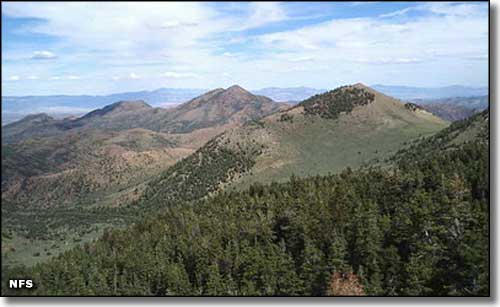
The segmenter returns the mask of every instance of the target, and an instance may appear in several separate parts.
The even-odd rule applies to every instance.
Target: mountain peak
[[[108,105],[101,109],[95,111],[101,111],[97,113],[100,115],[103,115],[109,113],[116,113],[136,111],[152,109],[152,107],[148,104],[142,100],[139,100],[135,101],[119,101],[115,103]]]
[[[210,91],[189,101],[181,106],[181,108],[187,108],[191,109],[199,107],[202,105],[208,104],[224,106],[233,105],[238,105],[242,106],[243,104],[252,102],[261,101],[272,102],[272,100],[266,97],[261,96],[257,96],[237,85],[230,86],[226,89],[218,88]]]
[[[33,114],[25,116],[22,120],[23,121],[43,121],[54,120],[54,118],[45,113],[36,113],[38,114]]]
[[[226,89],[226,92],[235,93],[249,93],[249,92],[240,86],[238,85],[234,85]]]
[[[359,82],[355,84],[354,83],[353,87],[360,88],[370,88],[364,84],[360,82]]]
[[[86,119],[98,116],[103,116],[109,114],[117,114],[129,112],[134,111],[140,111],[151,109],[153,108],[145,102],[141,100],[135,101],[119,101],[88,113],[82,117],[76,120]]]
[[[4,127],[13,127],[21,125],[36,125],[45,124],[56,121],[54,118],[45,113],[38,113],[34,114],[31,114],[26,116],[19,120],[9,124]]]
[[[359,89],[362,90],[369,92],[373,94],[378,93],[376,90],[371,87],[364,84],[364,83],[359,82],[355,84],[348,87]]]
[[[202,96],[206,96],[213,95],[226,91],[222,88],[218,88],[211,90],[201,95]]]
[[[352,86],[342,86],[322,94],[316,95],[305,100],[298,105],[305,107],[304,108],[305,113],[309,115],[319,115],[325,118],[330,118],[334,119],[338,117],[340,113],[348,113],[358,106],[363,106],[372,103],[375,99],[375,95],[371,89],[359,83]]]
[[[234,85],[226,89],[218,89],[212,90],[183,104],[176,108],[175,113],[176,118],[185,122],[194,120],[198,127],[208,126],[216,124],[218,125],[233,124],[242,124],[248,121],[263,117],[274,112],[283,107],[283,105],[274,102],[267,97],[255,95],[248,91],[237,85]]]
[[[112,110],[116,110],[118,109],[126,111],[129,111],[141,109],[151,109],[152,107],[148,104],[142,100],[138,100],[136,101],[119,101],[108,106],[109,108],[110,106]]]
[[[351,86],[353,88],[359,89],[372,94],[377,95],[379,95],[388,96],[376,90],[375,89],[360,82],[357,83]],[[392,96],[391,98],[393,98]]]

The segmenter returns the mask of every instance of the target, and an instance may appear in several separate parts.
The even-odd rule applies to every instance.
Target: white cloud
[[[432,13],[447,16],[464,17],[477,16],[481,16],[482,13],[487,12],[487,7],[483,7],[468,3],[463,3],[441,2],[431,2],[423,4],[416,8],[421,8],[421,10],[427,10]]]
[[[26,78],[29,80],[38,80],[39,78],[40,77],[33,75],[31,75]]]
[[[315,59],[315,57],[313,56],[299,56],[301,57],[291,58],[290,61],[293,62],[305,62],[314,61]]]
[[[286,72],[303,72],[308,71],[307,67],[303,66],[292,66],[288,67],[285,71]]]
[[[53,76],[48,79],[51,80],[56,81],[65,80],[73,81],[76,80],[80,80],[81,78],[80,76],[72,75],[63,75],[59,76]]]
[[[142,76],[134,72],[131,72],[126,75],[121,75],[123,76],[117,75],[115,75],[110,78],[115,81],[122,80],[137,80],[142,79]]]
[[[20,79],[21,78],[17,75],[12,75],[14,76],[11,76],[6,80],[11,81],[19,81]]]
[[[440,4],[418,3],[410,10],[394,12],[392,17],[349,18],[336,17],[324,22],[309,25],[293,24],[292,16],[304,16],[277,2],[266,2],[234,4],[235,8],[225,10],[216,5],[197,2],[117,2],[68,2],[57,4],[46,2],[4,2],[1,13],[14,17],[28,17],[41,18],[46,21],[18,30],[57,36],[58,44],[30,49],[64,50],[64,56],[57,61],[31,61],[29,69],[25,64],[14,64],[33,56],[30,52],[9,52],[4,74],[24,76],[32,75],[45,76],[56,75],[57,80],[72,74],[85,75],[85,82],[73,82],[79,85],[75,91],[87,91],[93,87],[102,92],[149,89],[165,86],[166,77],[170,87],[220,87],[229,82],[252,88],[271,86],[303,86],[330,87],[355,80],[370,84],[397,81],[411,85],[417,83],[465,83],[487,81],[487,66],[483,60],[488,52],[488,5],[460,4]],[[293,30],[283,31],[266,25],[287,20],[294,25]],[[52,87],[40,81],[39,89],[47,92],[71,87],[62,82]],[[245,30],[254,28],[265,30],[261,36]],[[409,14],[412,10],[418,10],[417,14]],[[64,71],[64,67],[71,67],[71,71]],[[231,73],[229,78],[223,71]]]
[[[135,73],[131,72],[133,73],[131,73],[127,76],[131,79],[140,79],[141,77]]]
[[[159,25],[159,28],[166,29],[176,28],[183,27],[196,26],[199,24],[196,22],[186,22],[175,20],[173,21],[168,21],[163,23]]]
[[[361,63],[374,64],[379,64],[383,65],[388,64],[410,64],[421,63],[423,59],[415,58],[387,58],[381,57],[383,58],[360,58],[355,60],[355,62]]]
[[[483,54],[485,55],[474,55],[466,57],[466,59],[478,61],[487,61],[489,57],[488,58],[488,54]]]
[[[168,71],[164,73],[163,72],[162,77],[178,79],[189,78],[197,78],[198,76],[197,74],[186,72],[178,72]]]
[[[287,20],[289,18],[281,6],[278,2],[251,2],[250,5],[250,15],[246,20],[242,20],[239,27],[236,28],[236,30],[242,30],[246,29],[259,27],[264,25],[270,23]]]
[[[53,52],[47,51],[35,51],[31,57],[31,59],[37,60],[41,60],[56,59],[57,57]]]
[[[404,9],[403,9],[388,13],[384,14],[382,14],[378,17],[383,18],[390,18],[394,17],[403,16],[412,11],[415,11],[415,7],[409,7]]]
[[[433,60],[437,57],[429,54],[430,49],[435,54],[439,54],[443,57],[452,56],[458,56],[457,51],[461,54],[482,54],[487,53],[487,44],[483,33],[487,32],[487,15],[481,15],[475,6],[469,6],[459,9],[452,5],[444,3],[437,6],[433,5],[419,6],[419,10],[425,10],[429,13],[417,18],[401,20],[395,20],[383,18],[354,18],[336,19],[316,25],[309,26],[294,30],[261,35],[257,39],[268,48],[284,51],[295,50],[298,58],[302,57],[307,58],[313,52],[323,59],[327,59],[332,62],[339,61],[363,62],[358,59],[365,59],[364,62],[411,63]],[[438,11],[442,14],[446,14],[446,4],[450,9],[450,13],[445,16],[438,16],[433,12]],[[464,11],[469,11],[470,15],[462,16]]]
[[[51,35],[66,39],[74,47],[79,46],[85,48],[92,45],[99,49],[116,52],[120,51],[132,56],[139,54],[146,56],[152,54],[157,54],[158,50],[181,50],[188,47],[201,46],[206,47],[210,45],[202,42],[213,35],[229,31],[238,31],[263,26],[269,23],[286,20],[288,17],[279,2],[264,2],[248,3],[248,12],[245,16],[220,13],[213,5],[200,2],[80,2],[54,4],[49,2],[28,2],[20,3],[10,2],[2,4],[3,14],[14,17],[31,17],[44,19],[48,21],[23,30]],[[54,54],[45,51],[39,51],[36,57],[49,57]]]
[[[375,4],[380,2],[377,1],[352,1],[354,2],[349,2],[351,6],[358,6],[370,4]]]
[[[70,47],[80,51],[73,53],[73,61],[81,61],[80,53],[85,57],[94,57],[101,66],[111,63],[125,65],[139,57],[145,61],[156,59],[163,50],[170,50],[174,53],[179,53],[188,48],[200,50],[213,49],[210,45],[203,41],[211,35],[218,33],[237,24],[236,20],[221,18],[215,10],[205,3],[193,2],[147,2],[143,3],[133,2],[79,2],[54,4],[49,2],[33,2],[17,3],[2,3],[3,14],[14,17],[25,17],[40,18],[46,21],[23,29],[25,31],[55,36],[60,39],[62,47]],[[44,51],[36,53],[36,58],[51,57]],[[71,56],[66,54],[65,60]]]
[[[411,7],[380,15],[379,17],[384,18],[399,17],[404,16],[411,12],[416,12],[434,14],[445,16],[453,16],[457,17],[461,16],[465,17],[467,16],[469,17],[473,15],[479,16],[484,9],[479,6],[472,4],[464,3],[442,2],[427,2]]]
[[[32,32],[47,34],[67,39],[72,45],[87,48],[91,46],[104,50],[116,52],[120,51],[132,56],[139,53],[143,55],[154,54],[165,46],[169,49],[185,48],[197,44],[199,40],[206,38],[212,34],[219,33],[228,29],[235,28],[243,21],[230,16],[223,16],[210,6],[204,3],[196,2],[147,2],[143,3],[131,2],[114,3],[108,2],[86,2],[62,3],[55,5],[49,2],[36,3],[32,2],[24,3],[6,3],[2,5],[4,14],[15,17],[32,17],[44,19],[48,22],[33,26],[28,30]],[[276,18],[276,9],[272,9],[268,16],[261,16],[260,10],[256,10],[256,19],[261,18],[265,20],[251,22],[256,25]],[[244,20],[248,27],[251,26]]]

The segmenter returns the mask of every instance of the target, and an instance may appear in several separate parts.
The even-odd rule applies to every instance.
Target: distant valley
[[[489,107],[489,97],[487,95],[483,96],[457,97],[452,97],[436,99],[414,99],[412,101],[420,105],[425,109],[434,114],[448,121],[454,121],[467,118],[474,114],[481,112]]]
[[[46,113],[52,116],[61,118],[70,115],[81,115],[91,111],[119,101],[126,101],[143,100],[154,106],[161,106],[176,105],[187,101],[207,91],[203,89],[187,89],[164,88],[156,90],[148,91],[130,92],[105,95],[63,95],[41,96],[2,96],[2,125],[20,119],[28,113]]]
[[[442,87],[420,87],[402,86],[380,85],[378,84],[371,87],[386,94],[404,100],[427,99],[440,99],[450,97],[460,97],[481,96],[488,95],[488,87],[477,87],[457,86],[459,85]]]

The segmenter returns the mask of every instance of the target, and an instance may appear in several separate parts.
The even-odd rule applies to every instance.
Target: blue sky
[[[74,2],[2,2],[2,92],[6,95],[95,94],[154,89],[162,87],[207,88],[224,87],[235,84],[251,89],[275,86],[283,87],[304,86],[330,88],[349,83],[382,84],[437,87],[455,84],[471,86],[488,86],[488,2],[466,2],[308,2],[208,3],[186,2],[147,3],[131,2],[122,3]]]

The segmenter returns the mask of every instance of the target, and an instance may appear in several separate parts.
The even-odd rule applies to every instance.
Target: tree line
[[[287,183],[265,185],[255,184],[245,191],[224,191],[197,201],[170,203],[161,214],[148,217],[124,230],[107,230],[100,239],[64,253],[45,263],[30,267],[3,268],[3,294],[10,295],[241,295],[251,296],[274,295],[409,295],[455,296],[489,295],[489,159],[487,142],[477,140],[442,150],[431,152],[418,159],[401,157],[394,168],[369,168],[358,170],[347,169],[340,174],[307,178],[292,177]],[[4,283],[14,277],[32,277],[36,290],[9,290]],[[161,202],[156,196],[152,201]]]

